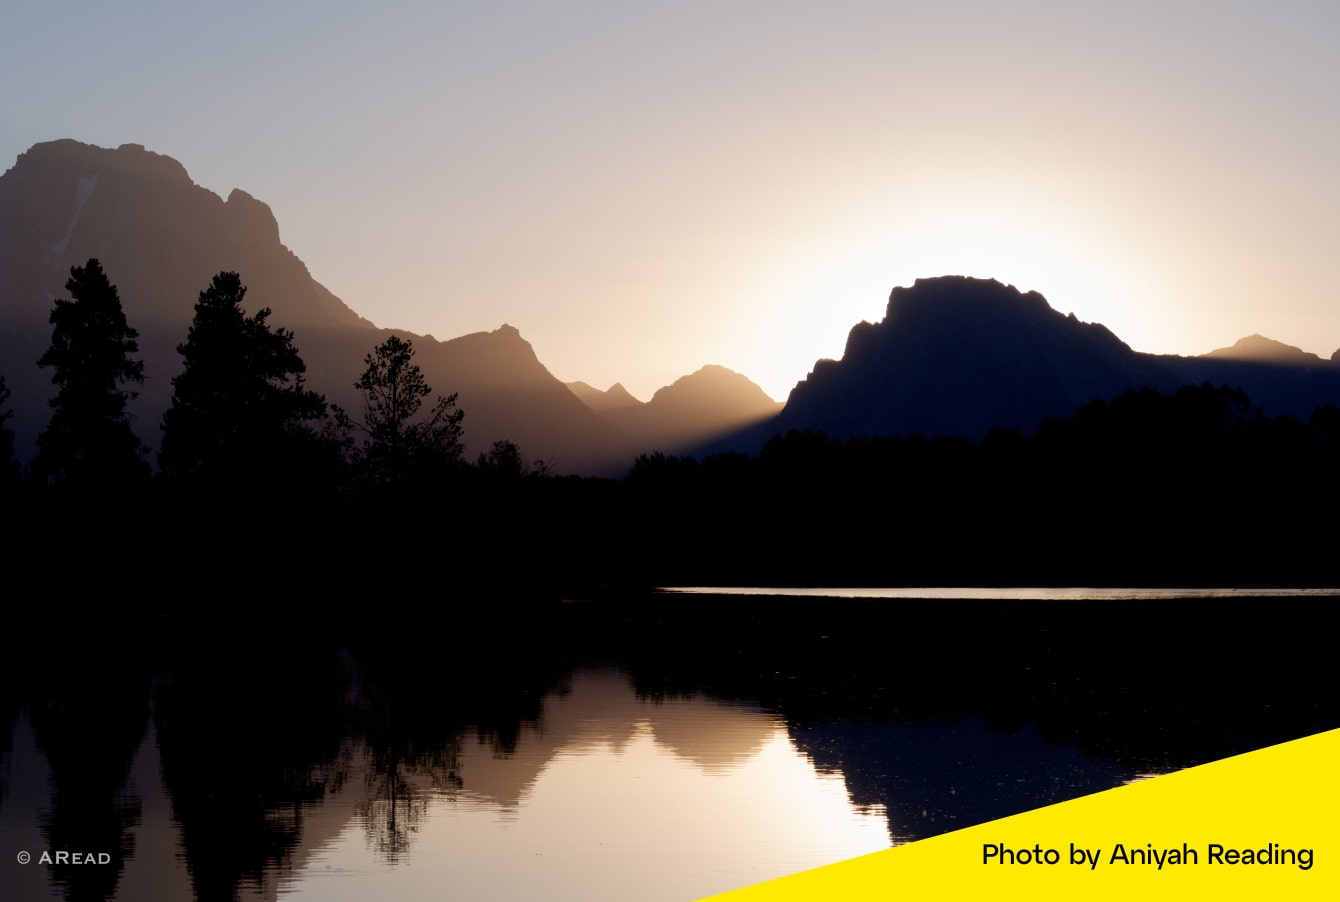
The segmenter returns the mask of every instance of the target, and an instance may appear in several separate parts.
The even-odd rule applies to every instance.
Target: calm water
[[[1327,588],[1259,588],[1247,589],[1227,588],[1073,587],[823,587],[817,588],[777,587],[667,587],[662,592],[699,595],[918,600],[1079,601],[1126,601],[1149,600],[1329,598],[1340,597],[1340,590]]]
[[[1165,599],[1143,597],[1101,612],[980,597],[890,606],[879,599],[668,597],[614,604],[565,605],[544,613],[542,629],[519,631],[498,621],[407,629],[396,642],[369,642],[336,629],[308,635],[230,635],[231,651],[214,655],[175,629],[126,638],[115,649],[100,637],[12,656],[0,702],[0,899],[692,899],[1339,725],[1336,701],[1322,690],[1326,644],[1308,624],[1326,614],[1334,598],[1259,595],[1186,601],[1170,614]],[[107,864],[19,864],[17,856],[62,850],[107,855]]]
[[[274,854],[261,853],[238,887],[238,898],[339,899],[624,899],[631,898],[688,899],[889,846],[888,817],[881,805],[854,805],[841,774],[820,769],[792,742],[781,720],[752,706],[697,699],[640,700],[626,675],[604,670],[575,672],[562,688],[544,695],[536,719],[523,725],[505,749],[493,737],[460,736],[446,746],[406,755],[398,762],[360,741],[346,740],[331,761],[304,778],[321,790],[294,805],[266,806],[260,821],[272,821]],[[15,864],[17,851],[52,849],[51,834],[64,832],[74,850],[115,852],[120,868],[114,899],[192,898],[192,867],[182,853],[185,810],[176,811],[162,775],[164,751],[151,721],[132,757],[127,784],[110,793],[104,804],[121,809],[118,830],[58,828],[61,787],[40,748],[44,743],[25,712],[16,723],[5,771],[9,790],[0,809],[0,830],[5,850],[5,899],[63,898],[49,867]],[[66,888],[81,888],[77,874]]]

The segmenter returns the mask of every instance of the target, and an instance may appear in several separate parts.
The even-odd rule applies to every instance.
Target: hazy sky
[[[326,286],[374,323],[447,337],[515,324],[556,376],[604,387],[621,380],[639,398],[708,362],[735,368],[781,399],[820,356],[838,357],[853,323],[881,318],[891,286],[946,273],[988,276],[1045,294],[1054,308],[1107,325],[1138,351],[1199,354],[1256,331],[1327,357],[1340,345],[1334,273],[1340,250],[1340,2],[858,2],[569,0],[546,2],[103,2],[0,0],[0,170],[35,142],[70,137],[107,147],[134,142],[182,161],[196,182],[224,196],[238,186],[272,206],[284,241]]]

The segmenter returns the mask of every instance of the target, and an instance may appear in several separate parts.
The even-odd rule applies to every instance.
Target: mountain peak
[[[278,222],[269,205],[257,199],[245,191],[235,188],[230,193],[225,203],[227,210],[244,218],[245,226],[259,240],[276,244],[280,243]]]
[[[1301,365],[1318,365],[1326,363],[1320,356],[1303,351],[1299,348],[1256,334],[1239,339],[1230,347],[1217,349],[1202,355],[1203,357],[1247,361]]]
[[[184,165],[172,157],[147,150],[142,144],[127,143],[111,149],[66,138],[37,143],[19,155],[13,169],[25,168],[31,171],[78,170],[81,175],[92,175],[104,170],[114,170],[124,174],[179,184],[193,184]]]
[[[911,287],[897,286],[890,292],[885,320],[906,314],[911,310],[923,313],[933,310],[936,316],[956,319],[958,326],[968,326],[974,321],[997,321],[1002,317],[1020,315],[1032,318],[1051,316],[1066,319],[1051,308],[1045,297],[1036,291],[1022,292],[1013,285],[1007,285],[997,280],[954,275],[917,279]]]
[[[660,389],[645,403],[639,401],[617,383],[604,393],[582,382],[568,383],[569,389],[589,407],[617,428],[638,452],[690,453],[728,433],[774,416],[781,406],[766,395],[760,387],[741,374],[720,365],[706,365]]]
[[[487,334],[492,344],[501,349],[507,349],[508,353],[524,354],[531,357],[536,356],[533,347],[529,341],[525,339],[519,329],[509,324],[505,323]]]
[[[607,390],[602,391],[582,381],[566,383],[567,387],[592,410],[600,414],[641,406],[643,402],[635,398],[620,383],[616,383]]]
[[[694,405],[707,404],[725,409],[753,408],[765,412],[776,408],[776,404],[760,387],[745,376],[724,366],[709,363],[693,373],[679,378],[672,384],[656,391],[649,403],[670,407],[686,404]]]
[[[1087,400],[1119,394],[1128,385],[1132,372],[1145,367],[1130,348],[1102,325],[1085,323],[1055,311],[1038,291],[1024,292],[995,280],[952,275],[925,279],[891,290],[885,319],[878,323],[861,322],[850,331],[842,361],[818,361],[813,372],[794,388],[777,428],[819,428],[838,438],[859,434],[939,433],[980,437],[993,427],[1032,429],[1044,415],[1067,415]]]
[[[120,145],[114,152],[117,163],[155,177],[180,183],[193,184],[184,165],[173,157],[147,150],[143,145],[128,143]]]

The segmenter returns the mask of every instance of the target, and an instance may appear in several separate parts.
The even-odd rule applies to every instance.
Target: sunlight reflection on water
[[[859,600],[841,605],[809,598],[781,605],[794,616],[771,618],[775,600],[674,595],[566,608],[553,644],[563,655],[531,663],[491,652],[454,662],[325,643],[284,643],[285,655],[185,655],[154,669],[106,664],[96,680],[60,680],[60,659],[34,655],[0,709],[0,836],[11,849],[40,850],[58,842],[115,854],[115,873],[10,867],[0,878],[5,900],[185,898],[276,899],[690,899],[976,824],[1331,727],[1329,633],[1322,628],[1333,591],[1004,589],[1039,604],[884,604],[880,598],[1002,598],[1001,590],[953,589],[797,590],[801,596],[850,593]],[[1314,597],[1318,603],[1290,603],[1290,617],[1259,617],[1264,594]],[[1207,615],[1224,605],[1223,626],[1212,643],[1202,642]],[[1152,599],[1142,604],[1052,604],[1049,599]],[[1164,598],[1210,598],[1201,604],[1164,605]],[[1161,612],[1157,631],[1145,629],[1149,612]],[[582,669],[587,654],[606,669]],[[713,590],[745,595],[774,589]]]
[[[542,724],[522,733],[515,756],[499,757],[485,743],[469,744],[460,755],[461,793],[433,798],[418,822],[412,851],[397,867],[378,860],[362,827],[351,823],[286,883],[285,898],[340,899],[449,897],[475,899],[690,899],[889,847],[888,821],[881,805],[863,811],[852,804],[842,775],[821,773],[796,748],[779,719],[747,707],[694,699],[673,699],[655,703],[637,700],[626,678],[613,673],[585,673],[574,678],[571,693],[547,700]],[[341,880],[324,879],[337,871]]]
[[[1103,587],[664,587],[657,591],[674,594],[824,598],[935,600],[1045,600],[1068,601],[1134,600],[1285,597],[1307,598],[1340,596],[1340,588],[1159,588]]]

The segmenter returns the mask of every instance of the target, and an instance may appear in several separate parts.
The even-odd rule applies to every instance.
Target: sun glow
[[[1089,220],[1062,205],[1049,208],[1035,201],[1031,206],[1004,200],[989,207],[966,198],[961,202],[909,210],[897,217],[835,224],[820,237],[797,240],[763,286],[750,314],[762,327],[765,340],[757,344],[749,371],[774,397],[782,397],[821,358],[840,359],[850,327],[863,320],[877,322],[883,318],[891,289],[910,285],[918,279],[957,274],[992,279],[1044,295],[1053,309],[1108,326],[1119,336],[1147,331],[1140,305],[1132,301],[1148,298],[1150,280],[1140,259]]]

